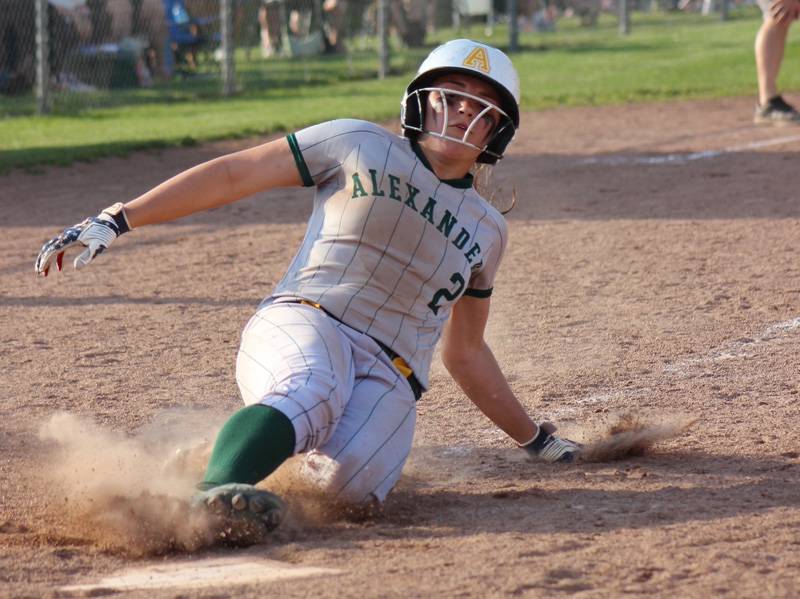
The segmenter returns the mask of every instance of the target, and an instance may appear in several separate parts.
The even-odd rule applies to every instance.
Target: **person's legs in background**
[[[759,92],[759,98],[754,119],[756,123],[783,123],[800,122],[800,114],[779,95],[777,88],[777,80],[783,60],[786,41],[789,29],[794,19],[791,15],[780,20],[774,19],[768,6],[762,6],[764,13],[764,19],[756,37],[755,46],[755,53]]]

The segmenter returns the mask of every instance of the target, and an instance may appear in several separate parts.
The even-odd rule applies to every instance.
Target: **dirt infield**
[[[35,280],[32,266],[40,244],[58,230],[119,200],[127,200],[192,164],[253,142],[234,142],[154,153],[0,177],[0,453],[0,596],[100,595],[114,590],[58,590],[119,574],[127,569],[238,555],[304,567],[292,578],[256,579],[236,577],[186,592],[168,584],[132,593],[152,598],[181,596],[555,596],[606,597],[623,595],[796,597],[800,588],[800,208],[795,182],[800,128],[757,128],[750,123],[750,99],[559,110],[525,115],[523,130],[495,176],[504,196],[515,186],[520,202],[509,215],[511,242],[496,288],[488,338],[516,391],[537,419],[553,419],[566,434],[588,441],[623,412],[659,427],[696,418],[690,429],[637,458],[566,466],[531,464],[461,394],[435,360],[431,391],[422,398],[414,451],[400,485],[387,502],[385,513],[366,519],[328,513],[289,491],[299,515],[267,545],[241,550],[169,551],[170,539],[143,548],[139,512],[114,498],[154,490],[155,464],[178,444],[207,439],[224,416],[239,406],[233,365],[240,332],[258,302],[278,279],[301,239],[311,202],[308,190],[278,192],[170,224],[134,231],[84,272]]]

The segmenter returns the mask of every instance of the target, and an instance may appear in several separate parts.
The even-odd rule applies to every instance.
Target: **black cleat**
[[[198,492],[192,498],[191,503],[193,508],[206,510],[209,516],[214,534],[220,541],[240,545],[245,545],[261,543],[281,524],[286,512],[286,507],[283,501],[276,495],[247,484],[229,483]]]
[[[765,105],[756,107],[754,121],[757,124],[770,124],[777,125],[800,124],[800,113],[779,95],[770,99]]]

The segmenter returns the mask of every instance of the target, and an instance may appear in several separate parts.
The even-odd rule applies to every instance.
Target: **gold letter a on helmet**
[[[490,73],[490,66],[488,56],[484,47],[476,46],[468,55],[463,62],[463,65],[469,67],[480,70],[486,73]]]

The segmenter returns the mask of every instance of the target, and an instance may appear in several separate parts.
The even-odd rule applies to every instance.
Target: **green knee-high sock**
[[[198,487],[205,489],[228,483],[239,483],[254,484],[264,479],[294,453],[295,439],[294,427],[288,417],[272,407],[258,404],[243,408],[230,417],[218,434],[203,481]]]

